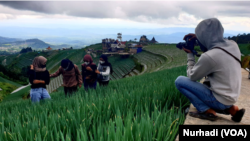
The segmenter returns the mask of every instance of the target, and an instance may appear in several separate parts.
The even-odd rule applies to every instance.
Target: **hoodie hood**
[[[90,63],[87,65],[83,63],[82,66],[85,67],[93,65],[95,65],[95,63],[93,63],[93,61],[92,57],[88,54],[86,54],[83,59],[83,62],[86,61]]]
[[[61,65],[63,69],[67,69],[64,71],[69,71],[73,69],[74,67],[74,66],[73,62],[68,59],[64,59],[61,61]]]
[[[46,66],[45,68],[41,67],[46,64],[45,63],[47,62],[47,59],[46,58],[42,56],[37,56],[39,57],[35,57],[32,64],[34,66],[34,70],[37,72],[42,72],[46,71]]]
[[[240,53],[238,45],[233,41],[229,40],[223,38],[224,30],[220,21],[216,18],[209,18],[211,19],[207,19],[200,22],[195,29],[195,33],[197,38],[202,45],[208,50],[212,49],[214,47],[220,47],[226,50],[240,59]]]

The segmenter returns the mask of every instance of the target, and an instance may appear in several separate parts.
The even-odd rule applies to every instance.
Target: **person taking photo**
[[[187,54],[187,77],[181,76],[178,77],[175,82],[177,88],[181,93],[187,97],[197,110],[199,112],[189,112],[190,116],[203,119],[211,120],[213,121],[217,119],[216,113],[220,113],[233,116],[230,118],[236,122],[240,122],[245,112],[245,109],[240,109],[235,104],[240,94],[242,74],[241,76],[241,62],[240,64],[241,54],[238,45],[233,41],[225,39],[223,37],[224,28],[222,26],[221,22],[216,18],[210,18],[200,22],[195,29],[195,34],[189,34],[184,37],[184,41],[187,37],[191,37],[190,40],[199,40],[201,50],[204,52],[199,58],[199,60],[195,63],[195,58],[193,54],[190,50],[183,48],[183,49]],[[207,77],[206,78],[203,84],[196,81],[200,81],[203,77]]]

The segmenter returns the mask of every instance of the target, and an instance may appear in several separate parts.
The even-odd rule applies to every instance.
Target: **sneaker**
[[[235,115],[231,117],[232,120],[236,122],[240,122],[241,121],[243,116],[245,112],[245,109],[244,108],[242,109],[238,111],[237,111]]]
[[[218,113],[226,115],[230,115],[229,111],[229,107],[228,109],[222,110],[218,110],[212,109],[217,113]]]
[[[213,115],[215,114],[209,113],[208,114],[204,112],[205,113],[193,112],[189,112],[189,115],[196,118],[204,119],[212,121],[214,121],[218,119],[218,116]]]

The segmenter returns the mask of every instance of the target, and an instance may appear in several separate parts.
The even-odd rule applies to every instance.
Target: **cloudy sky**
[[[70,28],[98,28],[96,27],[105,28],[152,28],[175,27],[194,27],[203,19],[214,17],[218,18],[222,23],[226,30],[233,30],[250,32],[250,2],[244,1],[239,2],[237,1],[76,1],[72,2],[66,1],[52,1],[48,2],[42,1],[15,1],[17,2],[9,1],[0,1],[0,26],[17,26],[27,27]]]

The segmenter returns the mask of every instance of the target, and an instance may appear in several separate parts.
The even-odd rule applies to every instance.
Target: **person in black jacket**
[[[46,65],[47,59],[42,56],[38,56],[40,57],[35,57],[31,66],[30,65],[29,76],[29,81],[31,84],[31,89],[30,93],[31,101],[34,102],[39,102],[40,100],[47,99],[51,99],[50,95],[49,94],[46,89],[46,85],[48,85],[50,81],[50,76],[48,70],[46,69]]]

